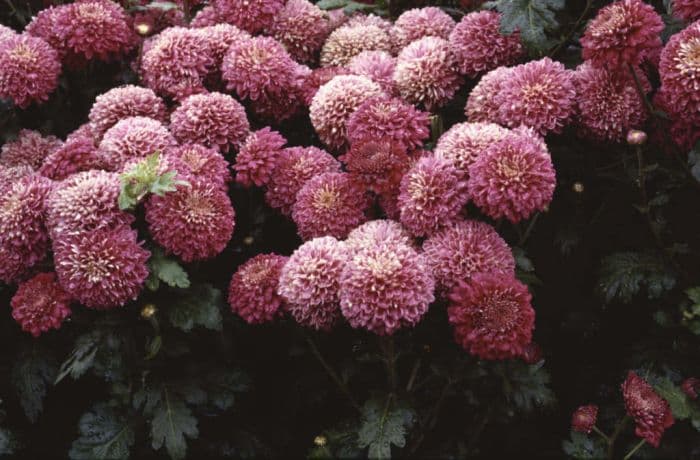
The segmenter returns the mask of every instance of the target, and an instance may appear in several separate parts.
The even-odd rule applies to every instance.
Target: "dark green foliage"
[[[599,291],[608,303],[618,300],[624,303],[629,302],[645,288],[647,296],[651,299],[659,298],[664,292],[673,288],[676,283],[676,277],[670,267],[659,257],[652,253],[621,252],[610,255],[603,259],[600,272]]]
[[[605,458],[606,453],[602,441],[596,437],[575,431],[571,431],[571,440],[563,441],[562,446],[565,453],[571,457],[583,460]]]
[[[551,34],[559,28],[559,24],[556,18],[556,12],[562,10],[565,5],[565,0],[498,0],[486,2],[484,6],[488,8],[494,8],[502,13],[501,30],[507,34],[511,34],[518,29],[523,43],[533,55],[541,55],[556,43]]]
[[[221,330],[222,326],[222,318],[220,309],[223,307],[223,299],[221,291],[208,284],[203,284],[195,286],[178,300],[175,301],[168,309],[168,315],[172,325],[186,332],[191,331],[194,327],[199,326],[214,330]]]
[[[370,399],[362,408],[362,421],[358,433],[358,446],[368,448],[368,457],[372,459],[383,459],[390,458],[392,445],[401,448],[405,446],[407,433],[413,424],[414,416],[413,412],[409,409],[401,407],[393,407],[391,398],[385,402]]]
[[[152,447],[157,450],[164,446],[171,458],[176,459],[185,458],[187,450],[186,438],[195,438],[199,435],[196,418],[192,414],[189,408],[185,405],[184,401],[165,388],[161,398],[153,410],[153,417],[151,421],[151,431]]]
[[[27,418],[32,422],[36,422],[43,409],[43,400],[47,393],[49,385],[53,382],[57,369],[57,364],[54,357],[45,350],[35,347],[31,347],[18,357],[13,367],[11,378],[20,399],[21,404]]]
[[[130,457],[130,450],[134,443],[135,437],[133,430],[126,419],[118,415],[111,407],[103,403],[99,403],[81,417],[78,426],[80,437],[73,442],[69,455],[72,460],[103,459],[125,459]]]

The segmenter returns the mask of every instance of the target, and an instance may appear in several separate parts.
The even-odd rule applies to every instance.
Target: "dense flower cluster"
[[[633,371],[629,371],[628,375],[622,386],[622,392],[627,412],[634,420],[636,424],[635,434],[644,439],[652,446],[658,447],[665,430],[674,424],[674,419],[668,402],[658,395],[650,385]]]
[[[89,121],[96,133],[102,134],[122,119],[139,116],[150,118],[162,122],[166,122],[166,108],[164,102],[152,90],[132,85],[126,85],[112,89],[101,95],[97,96],[89,114]]]
[[[280,314],[283,301],[277,292],[281,271],[289,258],[273,254],[260,254],[250,259],[237,269],[230,282],[228,300],[232,311],[240,316],[250,324],[257,324],[271,321]]]
[[[130,160],[147,156],[157,152],[163,152],[168,148],[176,145],[175,139],[168,129],[160,122],[151,118],[140,116],[123,118],[105,132],[99,145],[99,155],[110,169],[115,171],[120,169]]]
[[[28,166],[35,170],[39,168],[47,157],[61,148],[63,144],[59,139],[53,136],[44,136],[40,133],[36,131],[23,129],[18,134],[16,139],[5,143],[0,151],[0,164],[6,167],[21,166]]]

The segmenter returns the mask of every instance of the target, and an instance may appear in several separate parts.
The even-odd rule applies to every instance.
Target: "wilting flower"
[[[168,148],[176,145],[175,139],[164,125],[159,121],[145,117],[137,116],[123,119],[119,121],[106,131],[98,148],[99,154],[110,170],[119,170],[127,162],[135,158],[142,158],[157,152],[163,152]]]
[[[391,52],[391,41],[387,31],[376,25],[371,24],[363,25],[350,25],[348,24],[340,27],[332,32],[326,40],[322,48],[320,58],[320,63],[322,67],[335,66],[343,66],[348,64],[352,58],[364,51],[368,51],[377,50]]]
[[[439,139],[435,148],[435,156],[440,158],[450,159],[466,180],[468,177],[468,169],[481,154],[491,145],[504,138],[508,134],[509,130],[493,123],[478,123],[459,123],[454,125],[444,133]]]
[[[221,154],[215,149],[196,144],[187,144],[167,150],[164,159],[170,169],[174,169],[184,177],[193,177],[217,186],[224,191],[228,191],[228,183],[231,179],[228,163]]]
[[[294,319],[301,325],[320,330],[330,330],[340,317],[339,304],[339,285],[341,274],[346,263],[348,255],[345,245],[332,237],[328,236],[314,239],[306,242],[296,249],[282,269],[279,281],[278,293],[288,304],[287,308]]]
[[[574,431],[585,433],[590,433],[595,425],[597,420],[598,409],[598,405],[584,405],[586,406],[581,406],[574,411],[571,423],[573,432]]]
[[[59,148],[51,153],[45,158],[43,163],[38,172],[42,175],[56,181],[61,181],[78,172],[87,171],[94,169],[103,169],[104,165],[92,140],[86,137],[78,136],[68,140]]]
[[[0,98],[11,99],[19,108],[26,108],[33,102],[45,102],[58,84],[58,77],[61,71],[61,65],[56,51],[42,39],[29,35],[24,34],[13,36],[0,40]]]
[[[64,319],[71,314],[70,306],[71,298],[56,281],[55,273],[39,273],[32,278],[20,284],[10,303],[12,310],[12,317],[21,325],[22,329],[36,337],[51,329],[59,329]]]
[[[147,117],[162,122],[166,122],[166,108],[164,102],[150,89],[131,85],[119,86],[97,96],[89,114],[89,121],[97,134],[101,135],[119,121],[125,118],[137,116]]]
[[[237,269],[230,282],[228,301],[232,311],[240,316],[250,324],[258,324],[271,321],[279,314],[284,301],[277,292],[281,270],[289,258],[274,254],[260,254],[247,261]]]
[[[498,67],[484,75],[470,93],[465,108],[465,114],[470,122],[500,123],[499,106],[496,96],[500,93],[501,89],[510,75],[512,68],[504,67]]]
[[[363,184],[364,187],[378,194],[387,193],[397,188],[403,176],[408,170],[410,166],[410,160],[405,149],[401,145],[389,140],[367,140],[363,139],[352,144],[349,150],[339,158],[345,165],[347,170],[354,179]]]
[[[53,245],[56,271],[60,285],[77,301],[89,308],[106,309],[122,306],[128,302],[137,298],[148,275],[147,261],[151,253],[142,247],[142,243],[137,241],[137,232],[124,224],[113,228],[105,228],[69,235],[65,234],[54,240]]]
[[[282,135],[266,127],[249,134],[237,155],[233,167],[236,173],[236,181],[244,186],[249,187],[252,185],[263,186],[269,182],[275,168],[283,147],[287,141]]]
[[[235,213],[228,195],[214,184],[202,179],[188,179],[188,185],[179,185],[176,191],[160,196],[153,195],[146,203],[145,216],[149,231],[154,240],[168,252],[177,256],[186,262],[209,259],[222,252],[231,238],[235,224]]]
[[[700,21],[696,21],[681,32],[673,35],[662,51],[660,60],[659,69],[664,96],[673,113],[679,117],[690,121],[696,125],[700,125],[700,78]]]
[[[678,17],[682,19],[687,22],[691,22],[700,19],[700,2],[697,0],[672,0],[672,9],[674,16]]]
[[[656,393],[652,386],[634,372],[630,370],[626,379],[621,388],[627,412],[634,420],[636,424],[635,434],[645,440],[654,447],[658,447],[665,430],[674,424],[674,419],[668,402]]]
[[[39,169],[46,158],[48,156],[62,147],[63,143],[61,140],[53,136],[44,136],[40,133],[32,130],[21,129],[15,139],[4,144],[0,152],[0,165],[7,167],[22,166],[28,166],[35,170]]]
[[[472,78],[482,73],[487,72],[501,66],[513,65],[524,55],[524,51],[518,30],[508,36],[500,32],[501,13],[486,10],[466,14],[454,28],[449,36],[449,43],[458,65],[459,72]]]
[[[428,36],[432,36],[447,39],[455,25],[455,21],[446,13],[441,9],[437,7],[426,7],[422,8],[416,8],[408,10],[401,14],[396,20],[391,31],[391,35],[394,42],[394,46],[399,50],[414,41]]]
[[[399,245],[413,246],[413,240],[411,236],[399,222],[392,220],[384,220],[380,219],[367,222],[357,227],[349,233],[345,242],[350,253],[354,253],[362,249],[380,244]]]
[[[314,4],[306,0],[288,0],[283,8],[275,17],[269,30],[270,35],[280,42],[295,59],[301,62],[310,63],[314,61],[326,38],[330,32],[330,24],[326,14]]]
[[[279,12],[283,8],[284,0],[213,0],[212,4],[221,22],[226,22],[234,25],[245,31],[252,33],[257,33],[269,27],[272,23],[274,18]]]
[[[521,355],[525,346],[531,342],[535,319],[535,312],[531,305],[531,296],[526,286],[511,275],[492,273],[479,273],[472,276],[471,280],[456,287],[450,296],[451,304],[448,308],[448,318],[454,329],[455,338],[458,344],[481,359],[494,360],[514,358]]]
[[[439,288],[445,293],[451,291],[458,283],[469,281],[474,274],[481,273],[492,273],[508,275],[514,275],[515,263],[510,247],[499,235],[494,228],[483,222],[469,220],[457,222],[435,233],[423,243],[423,251],[427,264],[433,275]]]
[[[364,51],[351,59],[347,66],[348,71],[352,74],[366,77],[379,84],[384,91],[388,94],[392,94],[394,85],[393,80],[393,75],[396,63],[396,59],[385,51]]]

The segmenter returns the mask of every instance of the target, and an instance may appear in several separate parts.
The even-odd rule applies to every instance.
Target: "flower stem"
[[[381,337],[381,347],[384,355],[384,359],[386,367],[389,387],[392,393],[396,391],[397,385],[396,366],[395,345],[393,336]]]
[[[645,443],[645,439],[641,439],[639,443],[634,446],[625,456],[622,460],[627,460],[631,458]]]
[[[619,436],[629,420],[629,416],[625,415],[625,417],[617,424],[613,433],[608,440],[607,459],[612,460],[614,457],[614,446],[615,442]]]
[[[596,426],[594,425],[592,429],[594,432],[598,434],[608,443],[610,442],[610,437],[608,436],[604,433]]]

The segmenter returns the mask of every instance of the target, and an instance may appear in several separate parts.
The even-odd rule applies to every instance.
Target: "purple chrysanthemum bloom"
[[[49,95],[54,91],[58,84],[58,77],[61,71],[61,65],[58,55],[54,49],[42,39],[25,34],[8,37],[0,41],[0,98],[11,99],[19,108],[26,108],[33,102],[42,102],[48,100]]]
[[[196,144],[188,144],[176,147],[167,150],[163,159],[167,163],[169,168],[175,170],[183,177],[192,177],[199,180],[203,180],[209,183],[217,186],[223,191],[227,192],[231,176],[228,163],[219,151],[213,148],[208,148],[202,145]]]
[[[101,135],[119,121],[125,118],[137,116],[147,117],[162,122],[166,122],[166,108],[164,102],[151,89],[130,85],[125,85],[110,90],[98,96],[95,100],[88,117],[91,124],[96,134]]]
[[[695,126],[700,125],[700,19],[678,33],[673,35],[662,51],[659,66],[662,88],[666,101],[677,117],[691,121]]]
[[[348,64],[352,58],[364,51],[370,51],[377,50],[390,52],[392,47],[391,40],[387,31],[376,25],[369,24],[367,25],[350,25],[348,24],[340,27],[332,32],[326,40],[321,50],[320,63],[322,67],[335,66],[344,66]]]
[[[465,114],[470,122],[496,123],[500,123],[499,106],[496,99],[505,81],[509,78],[512,68],[504,67],[498,67],[484,75],[470,93],[465,108]]]
[[[416,40],[429,36],[437,37],[447,39],[455,25],[455,21],[446,13],[440,8],[436,7],[413,8],[402,13],[396,20],[391,31],[392,38],[397,49],[401,49]]]
[[[45,136],[38,132],[33,130],[21,129],[14,140],[9,141],[4,144],[0,152],[0,165],[7,167],[24,166],[28,166],[35,170],[39,169],[47,157],[58,150],[63,146],[63,142],[54,136],[49,135]]]
[[[168,148],[177,145],[176,140],[164,125],[159,121],[145,117],[138,116],[122,119],[106,131],[98,147],[98,153],[110,170],[116,171],[121,169],[126,162],[135,158],[142,158],[157,152],[163,152]]]
[[[12,310],[12,318],[21,325],[23,331],[31,333],[35,338],[51,329],[59,329],[64,319],[71,314],[70,306],[71,298],[56,281],[55,273],[40,273],[20,284],[10,303]]]
[[[326,13],[308,0],[288,0],[283,8],[275,17],[269,31],[271,36],[280,42],[295,59],[301,62],[310,63],[314,62],[326,38],[331,31],[328,17]]]
[[[379,244],[389,244],[393,245],[402,244],[411,247],[414,245],[413,239],[406,229],[397,221],[385,219],[380,219],[367,222],[354,229],[349,233],[345,242],[349,250],[353,253],[367,247],[373,246]]]
[[[393,74],[396,66],[396,59],[387,52],[374,50],[376,51],[365,51],[353,57],[347,65],[347,69],[352,74],[366,77],[379,84],[386,93],[390,94],[394,92]]]
[[[275,168],[279,157],[287,141],[283,136],[276,131],[271,130],[268,126],[257,131],[250,133],[236,156],[233,168],[236,173],[236,182],[248,187],[255,185],[260,187],[268,184]]]
[[[253,34],[260,32],[268,28],[272,23],[275,17],[282,9],[284,5],[284,0],[213,0],[212,4],[222,22],[226,22],[234,25],[241,29]]]
[[[508,134],[509,130],[493,123],[480,123],[459,123],[454,125],[444,133],[439,139],[434,151],[436,157],[448,159],[453,162],[454,166],[458,169],[466,180],[468,177],[468,171],[470,166],[483,152],[487,147],[500,140]]]
[[[228,301],[232,311],[240,316],[249,324],[259,324],[271,321],[280,314],[283,307],[284,301],[278,293],[279,281],[281,271],[289,258],[274,254],[259,254],[238,267],[229,284],[229,290]]]

